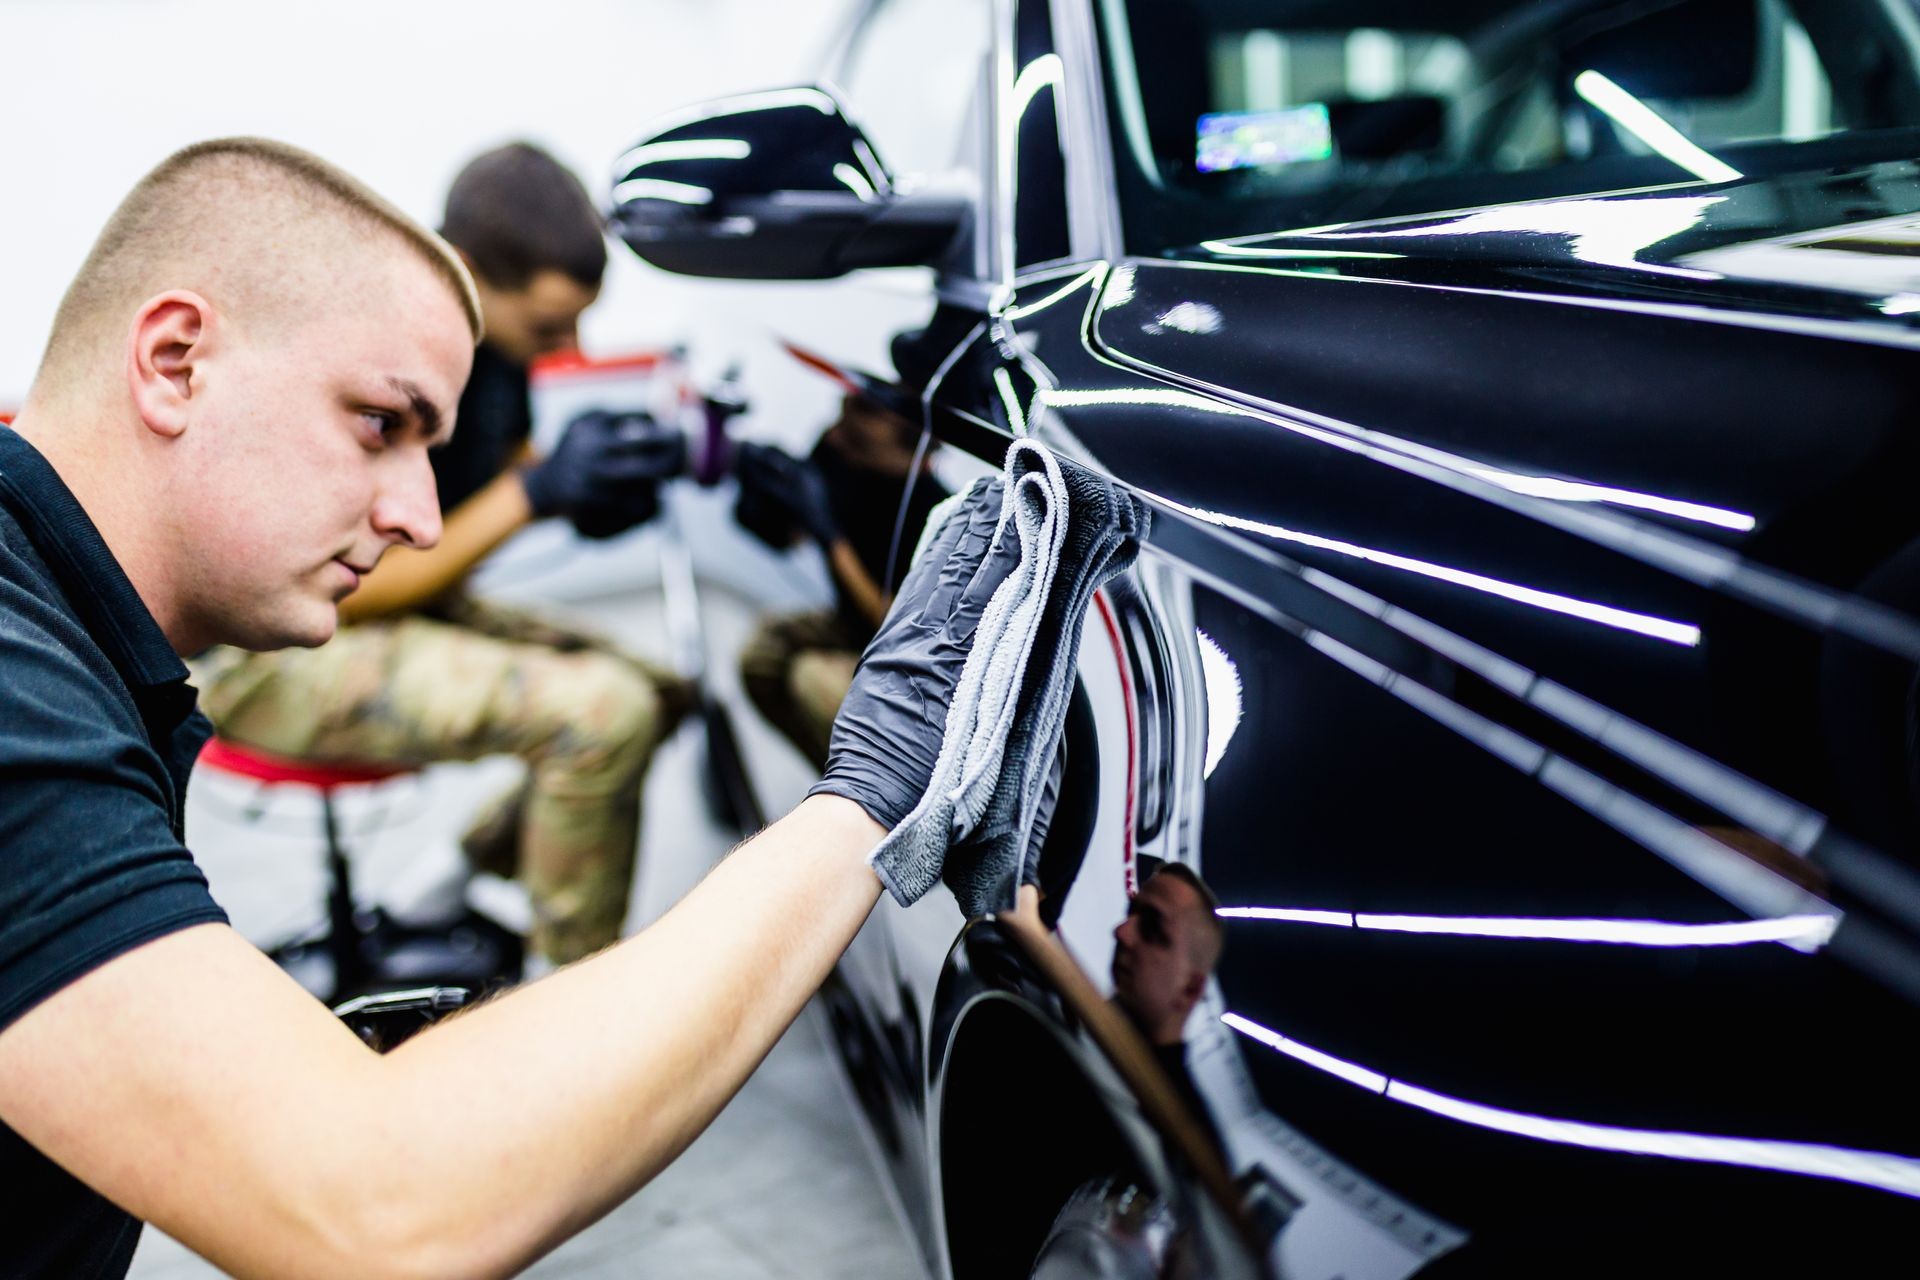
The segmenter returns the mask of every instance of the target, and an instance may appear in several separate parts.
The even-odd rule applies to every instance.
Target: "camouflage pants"
[[[344,627],[322,648],[259,653],[217,648],[193,663],[202,708],[223,736],[269,752],[314,761],[417,765],[505,754],[521,756],[529,765],[526,782],[485,809],[463,839],[462,848],[475,869],[520,876],[536,913],[531,947],[556,964],[568,963],[618,940],[627,911],[638,840],[641,786],[653,752],[686,711],[691,696],[683,682],[600,641],[513,610],[459,598],[431,612]]]
[[[847,691],[865,642],[834,612],[824,610],[766,619],[744,645],[739,661],[743,687],[756,708],[808,757],[818,769],[824,770],[832,724]]]

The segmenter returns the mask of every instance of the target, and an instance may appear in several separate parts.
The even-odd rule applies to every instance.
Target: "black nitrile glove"
[[[660,511],[659,485],[634,485],[626,491],[607,499],[576,508],[568,519],[579,536],[592,540],[603,540],[613,538],[654,518]]]
[[[1037,852],[1044,850],[1057,808],[1064,783],[1067,754],[1067,745],[1064,739],[1055,754],[1042,788],[1029,839],[1029,847],[1037,854],[1027,871],[1037,878],[1038,866]]]
[[[1019,562],[1019,542],[1010,532],[998,546],[991,545],[1002,504],[1003,481],[997,478],[977,482],[958,511],[909,572],[882,626],[866,649],[833,726],[825,775],[808,794],[829,793],[852,799],[890,831],[899,824],[926,793],[941,746],[946,716],[978,623],[994,591]]]
[[[657,423],[646,413],[592,410],[570,421],[551,454],[521,472],[522,483],[535,516],[567,515],[584,536],[608,538],[636,525],[658,512],[658,484],[685,469],[685,441],[680,432]]]
[[[825,550],[839,535],[824,477],[812,462],[796,458],[775,446],[745,442],[737,448],[735,467],[741,488],[735,516],[744,527],[776,548],[790,541],[794,527],[803,530]]]

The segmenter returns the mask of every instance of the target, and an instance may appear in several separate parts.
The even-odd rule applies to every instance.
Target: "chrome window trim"
[[[1057,279],[1064,279],[1085,272],[1092,264],[1076,256],[1032,264],[1020,270],[1013,281],[1017,289]]]
[[[1003,296],[1011,290],[1016,259],[1013,242],[1013,204],[1015,187],[1013,133],[1019,123],[1009,110],[1014,81],[1013,61],[1016,53],[1015,0],[994,0],[988,103],[992,227],[988,238],[991,248],[989,279]]]
[[[1066,170],[1069,240],[1074,257],[1082,261],[1119,261],[1124,249],[1107,115],[1104,108],[1104,73],[1089,0],[1028,0],[1051,3],[1055,47],[1070,70],[1059,100],[1062,111],[1064,164]]]

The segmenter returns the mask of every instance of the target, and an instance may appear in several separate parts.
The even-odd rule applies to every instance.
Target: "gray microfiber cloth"
[[[1096,589],[1131,563],[1148,526],[1148,512],[1137,500],[1101,476],[1057,457],[1035,440],[1017,440],[1007,454],[1003,505],[995,537],[1020,539],[1020,563],[989,600],[957,684],[928,792],[870,856],[873,867],[896,900],[910,904],[943,877],[970,918],[1012,908],[1018,886],[1037,877],[1029,846],[1049,769],[1061,741],[1086,610]],[[960,505],[954,501],[934,510],[919,546],[924,549]]]

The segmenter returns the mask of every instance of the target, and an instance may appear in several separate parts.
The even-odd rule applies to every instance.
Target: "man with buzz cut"
[[[1212,890],[1189,865],[1166,860],[1149,869],[1129,903],[1127,913],[1113,931],[1114,947],[1110,967],[1114,1003],[1137,1030],[1188,1107],[1218,1137],[1211,1114],[1193,1082],[1186,1055],[1186,1028],[1222,955],[1226,933],[1218,916],[1219,904]]]
[[[38,373],[12,429],[0,427],[0,951],[0,1180],[7,1202],[0,1275],[121,1277],[147,1220],[238,1277],[456,1277],[510,1275],[616,1205],[682,1151],[730,1098],[827,974],[879,895],[867,855],[927,790],[968,637],[1019,553],[992,540],[1000,497],[990,485],[940,531],[905,582],[852,687],[816,792],[728,857],[664,917],[636,936],[377,1054],[227,925],[181,840],[180,806],[188,769],[207,733],[180,657],[222,642],[263,649],[326,643],[343,601],[391,548],[430,549],[443,535],[428,447],[448,438],[482,328],[465,265],[442,241],[325,161],[278,143],[234,138],[185,148],[141,180],[111,217],[62,302]]]
[[[579,315],[596,299],[607,259],[600,218],[578,179],[543,149],[514,142],[477,156],[462,169],[449,190],[442,232],[472,273],[485,330],[457,410],[461,432],[431,455],[445,528],[439,545],[391,555],[341,607],[341,633],[326,647],[263,653],[222,647],[193,663],[202,708],[223,737],[285,757],[339,763],[407,766],[512,754],[527,762],[526,780],[481,813],[462,842],[467,867],[522,880],[533,908],[529,972],[569,963],[617,941],[627,914],[640,825],[641,792],[651,757],[691,702],[686,683],[592,635],[472,597],[464,582],[495,548],[538,516],[565,516],[600,537],[624,531],[657,510],[656,489],[677,461],[670,437],[626,438],[607,414],[573,421],[551,457],[532,456],[528,366],[538,357],[576,348]]]

